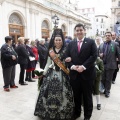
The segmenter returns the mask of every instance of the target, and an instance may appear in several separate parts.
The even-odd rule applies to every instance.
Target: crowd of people
[[[37,62],[39,62],[41,68],[44,68],[45,64],[45,60],[47,53],[47,49],[48,49],[45,45],[45,40],[39,40],[41,41],[35,40],[30,41],[28,38],[20,37],[18,38],[17,45],[13,46],[12,41],[12,37],[10,36],[6,36],[5,38],[5,42],[6,42],[1,48],[1,62],[3,70],[4,86],[4,91],[10,91],[9,87],[14,88],[18,88],[18,86],[16,86],[14,81],[15,75],[15,68],[16,64],[19,64],[20,66],[19,83],[21,85],[29,85],[24,81],[32,82],[36,82],[32,79],[37,79],[37,76],[35,76],[34,71],[36,67]],[[25,73],[26,71],[26,75]]]
[[[85,37],[86,32],[84,24],[77,24],[74,29],[75,33],[75,37],[73,40],[70,36],[64,37],[62,30],[57,28],[53,32],[51,38],[38,40],[31,40],[27,38],[21,37],[18,38],[18,42],[13,49],[12,42],[12,36],[5,36],[5,44],[1,48],[1,61],[3,73],[4,86],[4,91],[9,92],[11,88],[19,88],[16,85],[14,80],[15,76],[15,69],[16,64],[20,64],[19,85],[28,85],[27,81],[28,82],[36,82],[33,79],[41,78],[42,82],[39,93],[37,101],[35,108],[34,115],[38,116],[44,120],[75,120],[81,116],[81,108],[83,105],[84,111],[84,120],[90,120],[92,115],[93,107],[93,93],[96,97],[97,105],[97,109],[99,110],[101,109],[100,94],[100,89],[101,85],[103,86],[105,97],[108,98],[110,97],[111,83],[115,84],[116,75],[119,70],[120,52],[120,40],[117,39],[115,32],[105,32],[105,40],[102,40],[101,37],[96,37],[95,40]],[[38,62],[39,62],[41,68],[44,70],[43,75],[39,76],[35,75],[34,71]]]

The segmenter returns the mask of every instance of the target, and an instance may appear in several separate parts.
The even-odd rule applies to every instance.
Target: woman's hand
[[[71,57],[67,57],[65,60],[65,62],[71,62]]]
[[[38,77],[40,78],[40,79],[44,76],[42,75]]]

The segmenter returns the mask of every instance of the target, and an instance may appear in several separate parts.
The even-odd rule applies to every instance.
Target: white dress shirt
[[[81,41],[82,41],[80,44],[80,48],[81,48],[85,37],[83,37]],[[71,68],[72,71],[74,69],[72,68],[76,65],[72,65]],[[80,66],[82,66],[85,71],[87,69],[82,65]],[[79,41],[79,39],[77,37],[77,44]],[[78,46],[78,44],[76,45]]]

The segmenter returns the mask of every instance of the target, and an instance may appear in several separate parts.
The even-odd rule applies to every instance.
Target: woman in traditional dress
[[[55,29],[51,38],[49,46],[49,50],[47,59],[47,63],[44,70],[43,77],[43,81],[41,86],[40,87],[40,92],[37,101],[35,109],[34,115],[38,116],[43,119],[46,120],[71,120],[73,116],[74,104],[73,99],[73,95],[71,87],[69,82],[69,78],[68,73],[69,73],[68,69],[67,69],[64,61],[65,57],[64,39],[63,34],[61,29]]]

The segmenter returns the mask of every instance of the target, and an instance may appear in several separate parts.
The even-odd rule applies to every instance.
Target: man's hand
[[[12,59],[15,60],[16,60],[16,58],[13,54],[12,56]]]
[[[117,59],[116,57],[116,61],[119,61],[118,57]]]
[[[77,70],[79,66],[78,65],[74,65],[72,68],[72,70],[78,71]]]
[[[103,57],[103,53],[100,53],[99,55],[102,59]]]
[[[84,71],[84,70],[83,66],[78,66],[77,71],[80,73]]]
[[[118,64],[118,68],[120,68],[120,64]]]
[[[65,62],[71,62],[71,57],[67,57],[65,60]]]

